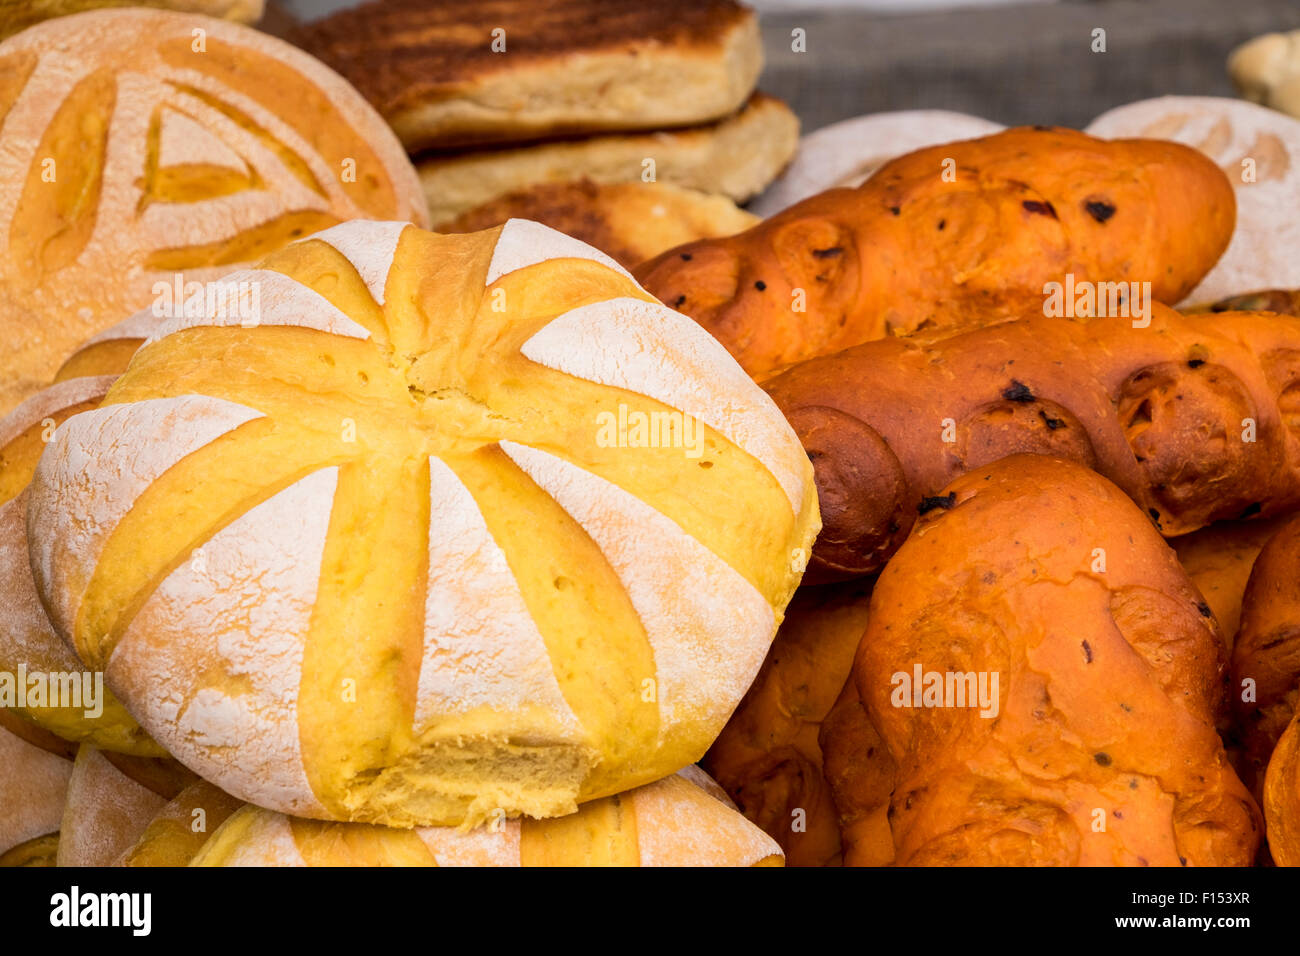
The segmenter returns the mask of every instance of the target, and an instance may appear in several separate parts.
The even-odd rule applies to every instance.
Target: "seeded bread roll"
[[[76,747],[22,719],[7,708],[0,708],[0,866],[55,866],[60,827]]]
[[[790,866],[837,866],[841,861],[839,820],[824,777],[818,733],[850,671],[852,660],[866,623],[870,588],[858,581],[847,585],[802,589],[793,600],[760,673],[702,763],[733,798],[744,814],[779,842]]]
[[[149,823],[168,801],[196,780],[192,773],[169,758],[143,758],[103,751],[83,743],[78,750],[67,792],[67,802],[62,815],[57,859],[60,867],[86,866],[99,867],[108,866],[137,841]]]
[[[1241,623],[1233,651],[1231,693],[1239,734],[1245,751],[1245,772],[1248,783],[1260,786],[1276,745],[1300,706],[1300,517],[1288,520],[1264,546],[1254,564],[1242,603]]]
[[[192,861],[193,866],[489,866],[520,867],[553,866],[782,866],[781,850],[769,837],[738,813],[708,776],[692,768],[659,781],[583,805],[575,814],[553,819],[497,819],[475,830],[421,827],[409,831],[357,823],[329,823],[297,819],[247,805],[228,819]]]
[[[0,300],[0,415],[45,385],[77,343],[155,301],[172,285],[212,280],[299,237],[347,219],[366,216],[428,222],[419,186],[406,154],[377,113],[340,77],[305,53],[254,29],[200,15],[139,8],[96,10],[44,22],[0,43],[0,102],[5,148],[0,154]]]
[[[1079,464],[1039,455],[1018,455],[978,468],[942,490],[950,505],[926,513],[875,583],[868,625],[854,665],[854,680],[872,722],[898,765],[891,815],[898,865],[1250,866],[1260,840],[1260,811],[1228,763],[1214,724],[1224,709],[1226,663],[1215,623],[1167,544],[1120,489]]]
[[[1300,507],[1300,433],[1293,410],[1300,387],[1300,319],[1263,312],[1183,316],[1156,304],[1146,328],[1116,318],[1075,321],[1038,315],[935,341],[890,338],[801,364],[764,384],[794,426],[814,464],[824,525],[808,569],[812,580],[868,574],[878,570],[900,544],[919,514],[947,505],[939,490],[959,474],[1009,454],[1028,452],[1064,457],[1096,469],[1130,495],[1165,535],[1182,535],[1219,520],[1281,516]]]
[[[0,674],[40,676],[39,686],[48,691],[38,701],[29,694],[14,703],[15,712],[68,741],[87,742],[104,749],[143,756],[164,757],[166,752],[145,732],[106,686],[87,669],[53,628],[38,596],[31,570],[26,525],[27,487],[46,444],[55,439],[58,427],[74,415],[97,407],[135,350],[161,321],[148,310],[120,323],[81,347],[64,365],[56,383],[33,396],[0,421]],[[55,688],[61,693],[58,700],[50,699]],[[72,701],[63,698],[75,688]]]
[[[652,294],[699,321],[758,379],[788,365],[890,335],[964,329],[1043,310],[1046,282],[1149,282],[1156,301],[1175,303],[1196,285],[1228,246],[1236,219],[1232,185],[1213,163],[1189,147],[1156,140],[1102,141],[1070,129],[1019,128],[980,138],[922,149],[889,162],[856,190],[829,190],[797,204],[738,236],[692,243],[667,252],[637,268],[636,275]]]
[[[170,319],[137,353],[100,408],[69,419],[43,455],[29,494],[28,527],[34,577],[56,629],[171,755],[237,798],[299,816],[413,826],[474,824],[499,811],[546,816],[669,774],[701,758],[759,670],[819,525],[810,464],[781,413],[711,337],[646,294],[607,255],[537,224],[514,219],[500,229],[443,237],[403,224],[354,221],[295,244],[227,282],[260,289],[261,313],[251,328],[230,312]]]

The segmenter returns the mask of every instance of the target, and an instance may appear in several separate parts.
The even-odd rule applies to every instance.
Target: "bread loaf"
[[[1209,610],[1147,518],[1117,487],[1081,465],[1042,455],[1016,455],[973,470],[943,490],[948,506],[927,511],[876,582],[867,628],[854,665],[856,688],[898,767],[891,817],[898,865],[1011,865],[1242,866],[1251,864],[1260,839],[1259,810],[1228,764],[1214,724],[1224,709],[1224,651]]]
[[[752,226],[759,220],[723,195],[708,194],[664,183],[631,182],[602,184],[583,179],[558,183],[545,183],[497,197],[433,228],[440,233],[472,232],[498,226],[512,218],[534,220],[597,248],[628,269],[666,249],[695,239],[734,234]]]
[[[1292,408],[1300,389],[1300,319],[1261,312],[1184,316],[1156,304],[1147,328],[1112,319],[1081,321],[1036,316],[931,342],[894,337],[801,364],[765,384],[795,428],[814,462],[824,527],[808,571],[822,578],[870,573],[880,568],[901,542],[919,514],[946,505],[939,488],[963,472],[1018,451],[1048,454],[1080,462],[1102,473],[1132,497],[1165,535],[1182,535],[1221,519],[1268,518],[1300,507],[1300,441]]]
[[[405,830],[355,823],[328,823],[297,819],[249,806],[237,811],[208,841],[190,865],[205,866],[782,866],[780,849],[769,837],[711,792],[717,785],[701,785],[699,771],[672,776],[632,790],[585,804],[574,814],[556,819],[499,819],[474,831],[427,827]]]
[[[1239,734],[1245,753],[1244,772],[1248,783],[1260,786],[1275,747],[1300,705],[1300,517],[1287,521],[1264,546],[1254,564],[1242,602],[1241,622],[1233,652],[1231,693]]]
[[[1300,715],[1289,724],[1279,741],[1268,765],[1264,793],[1264,809],[1270,853],[1277,866],[1300,867]]]
[[[78,750],[67,792],[67,802],[62,815],[57,860],[60,867],[90,866],[99,867],[108,866],[137,841],[149,823],[165,804],[197,779],[183,767],[168,758],[142,758],[104,751],[83,743]]]
[[[848,585],[801,589],[792,601],[760,673],[704,759],[703,766],[729,793],[744,814],[778,842],[790,866],[836,866],[841,860],[839,820],[824,778],[818,732],[850,672],[853,657],[865,627],[870,588],[855,581]]]
[[[890,818],[890,806],[897,770],[896,764],[861,702],[855,682],[850,673],[838,698],[822,724],[819,739],[823,760],[823,771],[837,814],[843,852],[843,865],[853,867],[874,867],[891,865],[895,854]]]
[[[24,720],[6,708],[0,708],[0,866],[54,866],[58,843],[58,832],[73,764],[74,746]]]
[[[0,159],[0,332],[7,345],[0,358],[0,414],[45,385],[77,342],[152,303],[170,302],[187,283],[212,281],[239,264],[252,262],[292,240],[343,220],[364,216],[428,222],[416,177],[399,144],[377,114],[340,77],[306,54],[255,30],[225,21],[169,11],[128,8],[87,12],[42,23],[0,44],[0,104],[5,147]]]
[[[1097,117],[1086,129],[1091,135],[1105,137],[1148,137],[1173,141],[1196,148],[1224,171],[1237,196],[1237,227],[1224,254],[1186,299],[1190,303],[1209,302],[1257,289],[1300,287],[1300,260],[1291,252],[1300,241],[1300,121],[1281,113],[1237,99],[1222,97],[1166,96],[1120,106]],[[1171,305],[1180,304],[1172,300],[1161,299]]]
[[[232,315],[170,320],[141,348],[100,409],[69,419],[44,454],[29,493],[28,525],[35,578],[55,627],[172,755],[235,797],[298,816],[410,825],[477,823],[500,811],[548,817],[675,771],[701,757],[759,670],[819,524],[810,465],[779,411],[712,338],[647,295],[604,254],[539,225],[515,219],[495,231],[442,237],[399,223],[352,222],[298,243],[235,278],[261,288],[261,316],[250,329]]]
[[[120,854],[113,865],[131,867],[172,867],[187,866],[215,831],[243,804],[206,781],[199,780],[184,789],[161,808],[145,827],[136,842]]]
[[[1228,71],[1237,90],[1249,100],[1300,118],[1300,29],[1285,33],[1270,33],[1257,37],[1238,47],[1231,54],[1228,61]]]
[[[63,371],[77,373],[34,395],[0,421],[0,706],[10,706],[25,718],[69,741],[87,742],[109,750],[145,756],[165,756],[165,752],[139,726],[104,683],[102,673],[91,674],[53,629],[37,594],[31,570],[26,527],[27,487],[46,444],[54,439],[58,427],[74,415],[97,407],[134,350],[161,321],[146,311],[115,326],[81,348],[65,363]]]
[[[926,148],[891,161],[857,189],[827,191],[797,204],[738,236],[687,244],[637,267],[636,276],[654,296],[695,318],[730,350],[751,375],[761,378],[782,367],[892,334],[962,329],[1044,310],[1046,283],[1149,282],[1153,299],[1170,304],[1185,296],[1218,259],[1231,238],[1236,210],[1231,185],[1215,165],[1190,148],[1159,141],[1104,142],[1075,131],[1056,128],[1019,128],[972,140]]]
[[[261,18],[264,5],[263,0],[7,0],[0,10],[0,39],[47,19],[105,7],[150,6],[201,14],[251,24]]]
[[[732,0],[664,0],[649,6],[637,0],[480,0],[474,3],[429,2],[425,0],[376,0],[340,12],[298,30],[293,39],[350,79],[392,125],[409,151],[532,140],[611,130],[640,130],[705,123],[736,110],[753,88],[762,65],[762,49],[755,12]]]

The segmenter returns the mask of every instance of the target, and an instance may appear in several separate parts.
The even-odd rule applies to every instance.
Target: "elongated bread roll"
[[[1224,710],[1225,661],[1215,622],[1169,548],[1137,507],[1116,486],[1078,464],[1040,455],[1016,455],[976,469],[945,488],[949,504],[926,513],[875,583],[868,624],[853,672],[862,701],[899,768],[891,806],[898,865],[1000,865],[1245,866],[1253,862],[1261,830],[1258,808],[1228,763],[1214,724]]]
[[[0,866],[51,866],[55,864],[59,835],[59,828],[73,767],[74,746],[31,724],[4,708],[0,708]]]

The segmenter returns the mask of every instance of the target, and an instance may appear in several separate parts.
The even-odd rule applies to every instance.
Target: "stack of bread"
[[[628,266],[686,240],[730,234],[752,224],[736,207],[764,189],[789,162],[798,141],[798,120],[784,103],[755,89],[763,59],[756,15],[734,0],[678,0],[650,5],[636,0],[500,0],[472,4],[407,0],[373,0],[310,25],[294,34],[295,41],[349,78],[391,125],[416,161],[436,231],[465,231],[497,225],[511,217],[535,219],[595,245]]]

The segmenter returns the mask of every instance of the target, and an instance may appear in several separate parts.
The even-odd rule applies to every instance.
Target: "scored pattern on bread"
[[[928,512],[876,581],[869,620],[854,664],[854,679],[869,716],[898,766],[890,816],[899,865],[1001,865],[1246,866],[1252,863],[1261,833],[1258,809],[1229,764],[1214,724],[1224,709],[1225,656],[1215,622],[1202,611],[1201,598],[1147,518],[1116,486],[1078,464],[1038,455],[1016,455],[974,470],[944,489],[952,504]],[[940,675],[939,694],[929,693],[899,680],[918,671]],[[982,682],[978,702],[951,691],[954,674]]]
[[[212,280],[233,266],[259,259],[290,241],[340,221],[363,216],[427,222],[427,212],[415,174],[392,133],[360,96],[326,66],[280,40],[237,24],[164,10],[123,9],[88,12],[41,24],[0,44],[0,70],[9,80],[0,91],[0,114],[6,147],[0,158],[0,233],[5,237],[0,275],[0,328],[12,342],[1,365],[0,411],[48,380],[74,344],[156,299],[158,283]]]
[[[513,222],[485,233],[451,237],[360,222],[290,246],[246,276],[268,275],[268,321],[247,326],[217,316],[169,322],[140,350],[101,408],[70,419],[42,459],[27,508],[33,567],[56,627],[176,757],[240,799],[305,817],[415,825],[478,822],[499,809],[547,816],[674,771],[701,756],[754,676],[800,574],[793,559],[818,530],[811,465],[776,407],[702,331],[649,298],[607,257],[536,224]],[[625,407],[678,417],[677,436],[694,427],[697,444],[609,442],[597,424]],[[635,327],[644,312],[655,336]]]
[[[1192,148],[1158,140],[1102,141],[1069,129],[1017,128],[982,138],[925,148],[889,162],[858,189],[820,192],[736,236],[687,243],[636,267],[635,276],[662,302],[691,316],[726,346],[748,372],[760,379],[785,366],[893,334],[957,331],[1041,310],[1047,282],[1150,282],[1154,299],[1173,304],[1195,286],[1228,246],[1235,222],[1234,190],[1220,169]]]
[[[938,489],[965,471],[1016,451],[1065,457],[1096,469],[1128,493],[1167,536],[1187,533],[1221,519],[1283,515],[1300,506],[1300,438],[1294,413],[1300,382],[1300,318],[1262,313],[1228,313],[1184,316],[1154,304],[1149,328],[1136,328],[1127,320],[1072,321],[1038,315],[935,341],[897,338],[877,341],[793,367],[764,385],[794,426],[814,462],[824,527],[813,551],[810,573],[843,577],[874,572],[896,550],[920,512],[945,506]]]
[[[707,776],[682,772],[629,791],[590,802],[569,816],[542,820],[510,818],[467,831],[449,827],[420,827],[406,831],[368,824],[302,820],[250,806],[237,811],[205,845],[191,863],[196,866],[598,866],[781,866],[782,851],[769,837],[738,813]]]

